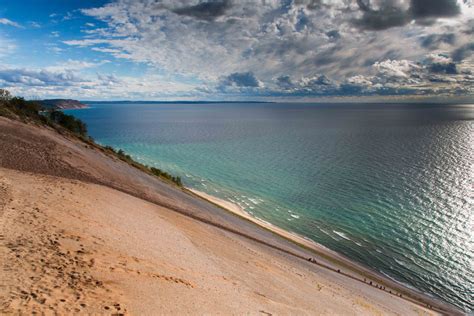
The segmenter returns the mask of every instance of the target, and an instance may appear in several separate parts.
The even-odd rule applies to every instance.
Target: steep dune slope
[[[0,312],[35,311],[106,313],[112,312],[138,314],[167,313],[336,314],[424,314],[433,312],[373,287],[304,260],[314,254],[192,195],[142,172],[79,141],[62,136],[51,130],[0,118],[0,253],[1,257]],[[345,268],[329,261],[336,268]]]

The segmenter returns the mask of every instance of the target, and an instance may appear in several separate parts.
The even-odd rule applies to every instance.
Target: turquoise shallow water
[[[253,215],[289,230],[308,237],[325,246],[364,264],[396,280],[469,311],[473,311],[474,268],[474,213],[473,179],[474,143],[474,105],[369,105],[353,104],[327,105],[305,104],[152,104],[148,103],[116,104],[91,103],[89,109],[66,111],[86,121],[90,134],[100,143],[123,149],[139,161],[181,176],[186,185],[236,203]]]

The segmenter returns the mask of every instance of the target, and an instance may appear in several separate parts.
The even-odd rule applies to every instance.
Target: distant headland
[[[42,106],[47,108],[54,109],[80,109],[89,107],[85,104],[79,101],[71,99],[45,99],[47,100],[42,100],[38,101]]]

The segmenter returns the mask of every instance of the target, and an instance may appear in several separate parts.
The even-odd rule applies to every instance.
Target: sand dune
[[[311,256],[336,268],[345,268],[270,232],[177,188],[171,186],[93,148],[49,130],[0,118],[0,256],[1,260],[0,313],[56,312],[61,313],[188,314],[308,314],[312,315],[431,314],[436,312],[302,259]],[[449,306],[438,305],[449,310]]]

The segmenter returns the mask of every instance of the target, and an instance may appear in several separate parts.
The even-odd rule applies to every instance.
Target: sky
[[[375,98],[405,99],[410,98],[474,98],[474,0],[267,0],[257,1],[235,0],[124,0],[114,1],[0,0],[0,87],[29,99],[70,98],[85,100],[304,100]]]

